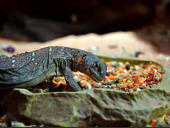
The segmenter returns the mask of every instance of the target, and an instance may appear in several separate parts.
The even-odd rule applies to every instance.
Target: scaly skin
[[[9,57],[5,57],[4,55],[0,57],[0,89],[11,89],[16,87],[27,88],[34,86],[54,76],[64,76],[67,83],[72,90],[78,91],[82,90],[78,83],[74,81],[72,71],[79,71],[84,73],[91,77],[94,81],[99,81],[103,80],[106,72],[107,68],[105,63],[100,61],[96,56],[89,52],[82,50],[65,47],[60,47],[57,46],[53,47],[48,47],[37,50],[36,51],[23,53],[15,56]]]

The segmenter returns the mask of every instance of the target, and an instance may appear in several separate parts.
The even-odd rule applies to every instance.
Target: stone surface
[[[6,104],[7,116],[12,119],[18,119],[16,120],[37,124],[44,124],[48,126],[91,126],[95,125],[100,126],[144,126],[150,122],[152,118],[161,116],[169,111],[169,107],[170,94],[162,90],[156,91],[158,90],[147,90],[142,92],[131,94],[127,94],[122,92],[118,92],[111,90],[105,90],[99,89],[84,91],[76,93],[58,93],[36,94],[28,94],[27,90],[21,89],[16,89],[7,96],[8,100],[4,103]],[[15,101],[16,102],[10,102]]]
[[[80,36],[71,35],[66,37],[57,39],[43,43],[35,42],[30,43],[26,42],[21,42],[3,39],[4,38],[0,38],[0,43],[1,47],[3,44],[14,46],[14,47],[16,50],[14,54],[16,54],[28,51],[36,50],[44,47],[51,46],[65,46],[69,47],[78,48],[90,51],[94,53],[109,54],[109,55],[120,56],[125,56],[125,57],[129,56],[129,57],[137,51],[144,51],[146,56],[151,56],[158,53],[154,50],[154,47],[148,41],[144,40],[143,40],[136,35],[135,32],[129,31],[131,32],[115,32],[102,35],[100,35],[92,33]],[[97,48],[97,50],[95,51],[91,49],[92,46],[96,46]],[[6,52],[1,50],[2,53],[3,51],[5,55],[5,53]]]

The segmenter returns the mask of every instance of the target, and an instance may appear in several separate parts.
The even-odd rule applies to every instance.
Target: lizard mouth
[[[100,74],[95,70],[91,68],[90,71],[91,75],[90,75],[92,79],[96,81],[97,82],[102,81],[104,79],[105,73],[104,75],[102,74],[103,75]]]

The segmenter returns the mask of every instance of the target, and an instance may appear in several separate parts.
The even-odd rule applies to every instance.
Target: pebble
[[[2,49],[6,49],[8,46],[7,44],[2,44]]]
[[[14,53],[15,49],[11,46],[10,46],[8,47],[7,47],[6,51],[12,53]]]
[[[159,82],[160,78],[161,77],[155,77],[155,80],[156,78]]]
[[[125,68],[126,68],[127,71],[130,70],[130,65],[128,63]]]
[[[77,81],[77,79],[80,80],[79,76],[81,76],[81,80],[86,81],[86,85],[84,85],[85,89],[89,88],[90,89],[94,87],[97,88],[110,88],[118,90],[122,90],[126,92],[138,92],[144,89],[151,88],[153,87],[152,84],[157,85],[161,79],[162,78],[160,75],[160,79],[155,72],[156,72],[161,74],[158,68],[155,68],[154,65],[146,65],[146,67],[143,63],[143,65],[133,65],[128,63],[116,62],[115,61],[109,63],[108,66],[110,66],[108,71],[106,72],[106,76],[108,76],[102,81],[104,82],[94,83],[90,81],[92,80],[88,81],[86,77],[83,77],[84,74],[79,72],[77,72],[73,78]],[[121,69],[122,72],[115,72],[115,69],[119,71],[119,66],[123,67]],[[110,76],[113,75],[113,77],[107,77],[109,76]],[[139,79],[142,82],[138,82]],[[81,87],[81,82],[80,85]]]
[[[89,83],[86,84],[89,90],[90,89],[92,88],[90,84]]]
[[[118,84],[120,79],[118,79],[116,80],[113,81],[114,84]]]
[[[12,121],[12,125],[11,123],[12,127],[25,127],[24,123],[18,122],[16,121]]]
[[[76,73],[79,75],[83,75],[83,73],[79,72]]]
[[[146,84],[145,82],[144,84],[141,85],[145,87],[146,85]]]
[[[155,70],[155,75],[158,71],[159,70]]]
[[[110,72],[106,72],[106,76],[109,76]]]
[[[135,57],[139,57],[142,53],[143,54],[145,53],[141,51],[136,51],[134,55]]]
[[[139,88],[137,88],[137,91],[141,91],[141,89]]]
[[[2,49],[3,49],[8,52],[10,53],[14,53],[15,52],[15,48],[11,46],[9,46],[6,44],[2,44]]]
[[[137,66],[136,65],[135,70],[137,70],[141,67]]]
[[[129,89],[132,87],[128,86],[126,87]]]
[[[116,66],[117,66],[117,63],[118,62],[114,61],[110,63],[111,65]]]
[[[91,45],[91,50],[96,51],[97,49],[97,48],[94,44],[92,47]]]
[[[111,88],[112,87],[116,86],[116,84],[111,84]]]
[[[79,76],[74,76],[73,79],[77,81],[79,81],[81,80],[77,77]]]

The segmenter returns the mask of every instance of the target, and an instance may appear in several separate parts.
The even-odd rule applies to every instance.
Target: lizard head
[[[94,80],[97,82],[98,82],[104,79],[106,73],[107,67],[105,63],[100,60],[99,59],[98,57],[93,54],[89,52],[86,54],[81,58],[80,59],[78,66],[79,66],[79,71],[84,73],[89,76]]]

